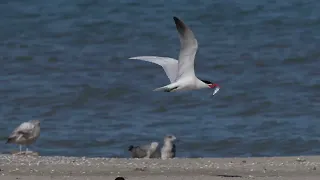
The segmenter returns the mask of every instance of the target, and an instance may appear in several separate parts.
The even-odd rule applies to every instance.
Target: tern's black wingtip
[[[187,28],[185,24],[184,25],[183,21],[178,18],[174,16],[173,18],[177,29],[180,34],[184,34],[184,33]]]
[[[174,20],[176,24],[181,21],[178,17],[174,16],[173,15],[173,20]]]

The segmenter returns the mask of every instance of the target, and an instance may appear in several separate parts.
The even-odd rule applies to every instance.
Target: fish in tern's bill
[[[187,90],[201,89],[206,88],[210,88],[214,89],[213,95],[219,91],[220,87],[218,84],[205,80],[200,79],[195,76],[194,65],[195,56],[197,51],[198,45],[197,41],[191,29],[181,21],[178,17],[173,17],[177,30],[179,34],[180,43],[180,47],[179,60],[167,57],[149,56],[144,56],[132,57],[128,59],[134,59],[146,61],[154,63],[160,65],[164,70],[170,81],[170,84],[165,86],[154,89],[154,91],[163,91],[167,92]]]

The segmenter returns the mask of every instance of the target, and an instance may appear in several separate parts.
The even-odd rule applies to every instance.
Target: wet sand
[[[165,160],[157,159],[138,159],[98,158],[58,157],[47,157],[16,155],[0,155],[0,180],[15,180],[19,179],[24,180],[74,179],[85,180],[89,179],[94,180],[114,180],[118,175],[130,180],[146,179],[159,180],[169,179],[176,180],[190,180],[194,179],[205,180],[234,180],[247,179],[270,180],[276,179],[291,180],[299,180],[303,179],[316,180],[320,180],[320,156],[290,157],[258,158],[201,158],[185,159],[181,158]]]

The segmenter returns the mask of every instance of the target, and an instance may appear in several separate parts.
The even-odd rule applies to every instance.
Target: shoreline
[[[219,158],[177,158],[165,160],[157,159],[137,159],[115,158],[97,158],[75,157],[53,156],[36,156],[8,155],[0,154],[0,179],[5,180],[22,179],[26,180],[33,179],[38,180],[55,179],[89,179],[96,180],[101,179],[112,180],[119,176],[125,177],[125,179],[148,179],[153,178],[153,180],[168,179],[210,179],[214,180],[223,179],[241,179],[245,178],[262,179],[268,180],[277,178],[297,180],[300,179],[320,179],[320,156],[299,156],[277,157]]]

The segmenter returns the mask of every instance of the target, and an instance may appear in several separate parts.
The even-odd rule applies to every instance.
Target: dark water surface
[[[29,0],[3,0],[0,4],[0,57],[1,61],[0,72],[0,134],[3,143],[0,147],[1,153],[19,148],[14,145],[4,145],[6,138],[14,128],[22,122],[35,118],[43,120],[41,136],[35,145],[30,147],[44,155],[128,157],[127,147],[131,144],[143,144],[152,141],[161,141],[164,135],[172,133],[181,141],[177,143],[178,157],[279,156],[320,154],[320,50],[320,2],[316,0],[259,0],[247,0],[239,1],[231,0],[175,1],[135,1],[125,0],[115,1],[93,0]],[[221,85],[219,93],[212,98],[212,89],[178,93],[153,92],[152,89],[165,85],[169,82],[161,67],[150,63],[127,59],[132,56],[151,55],[166,56],[177,58],[179,49],[179,41],[172,16],[178,16],[193,29],[199,43],[199,50],[196,57],[196,74],[201,78],[210,80]]]

